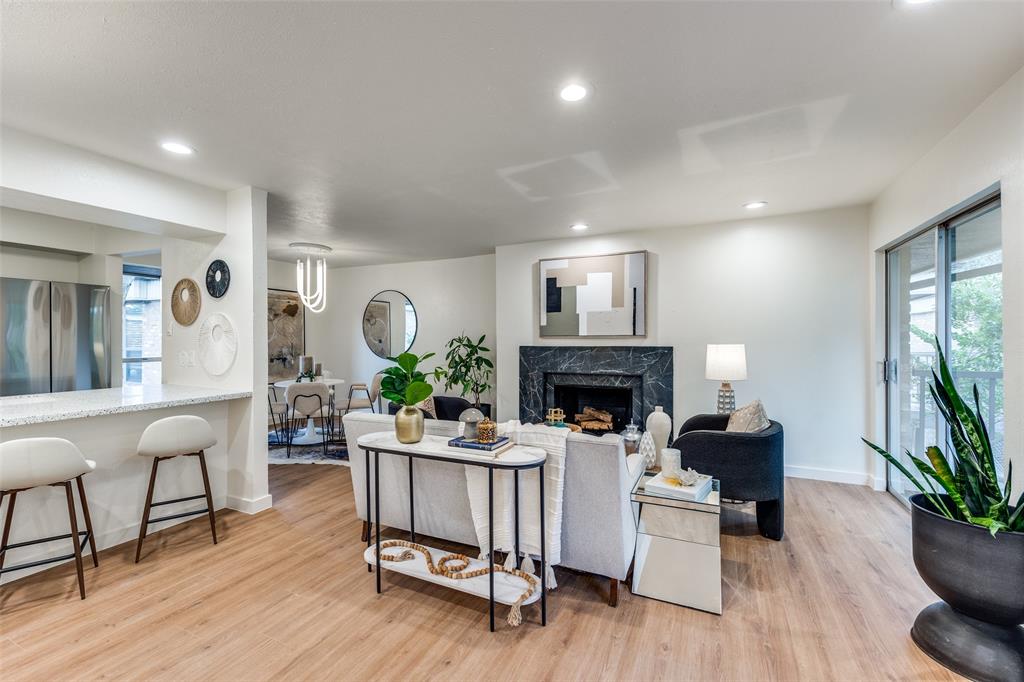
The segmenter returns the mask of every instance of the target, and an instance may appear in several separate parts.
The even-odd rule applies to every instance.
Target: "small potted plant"
[[[1024,493],[1013,506],[1010,501],[1012,467],[1001,488],[988,430],[981,413],[978,387],[973,390],[974,408],[958,393],[950,370],[937,340],[938,370],[930,387],[936,407],[949,426],[951,462],[937,445],[926,448],[926,460],[906,453],[921,477],[915,476],[903,462],[880,447],[865,440],[867,444],[900,471],[921,492],[910,497],[914,564],[925,583],[943,600],[922,610],[910,631],[914,641],[924,652],[953,671],[976,680],[1024,680],[1024,561]]]
[[[448,366],[435,368],[434,373],[435,380],[444,380],[445,391],[457,386],[460,390],[460,396],[465,397],[472,394],[474,407],[479,410],[484,407],[484,413],[489,413],[489,405],[481,405],[481,394],[485,393],[493,387],[490,382],[494,369],[494,363],[483,354],[491,351],[483,345],[486,335],[481,335],[476,342],[464,334],[449,341],[445,358]]]
[[[387,359],[396,364],[382,371],[381,395],[386,399],[400,406],[395,418],[396,438],[402,443],[416,443],[422,440],[424,429],[423,412],[416,406],[432,394],[433,388],[426,380],[426,375],[418,369],[419,363],[434,356],[434,352],[420,356],[408,352]]]

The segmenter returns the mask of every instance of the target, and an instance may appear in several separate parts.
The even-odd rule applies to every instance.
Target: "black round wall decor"
[[[210,295],[215,298],[221,298],[227,292],[230,282],[230,271],[225,261],[218,259],[212,262],[209,266],[206,275],[206,287]]]

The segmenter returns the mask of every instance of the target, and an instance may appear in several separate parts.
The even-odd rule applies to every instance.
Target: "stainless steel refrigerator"
[[[4,396],[111,387],[110,329],[110,287],[49,281],[0,278],[0,353],[0,395]]]

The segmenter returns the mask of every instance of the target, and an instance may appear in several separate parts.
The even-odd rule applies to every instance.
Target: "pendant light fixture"
[[[296,280],[297,292],[304,305],[313,313],[322,312],[326,306],[326,255],[333,251],[330,247],[314,243],[297,242],[289,244],[290,248],[298,249],[302,255],[297,259],[296,268]]]

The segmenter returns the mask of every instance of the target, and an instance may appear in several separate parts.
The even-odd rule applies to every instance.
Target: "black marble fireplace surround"
[[[626,424],[632,419],[643,429],[646,418],[659,404],[671,415],[673,410],[673,347],[649,346],[520,346],[520,364],[519,419],[525,423],[543,422],[548,407],[556,406],[556,394],[563,398],[585,392],[587,388],[617,388],[629,391],[631,410],[623,419]],[[628,395],[624,392],[597,392],[612,398]],[[617,416],[616,430],[622,429]],[[567,417],[570,421],[574,415],[570,412]]]

